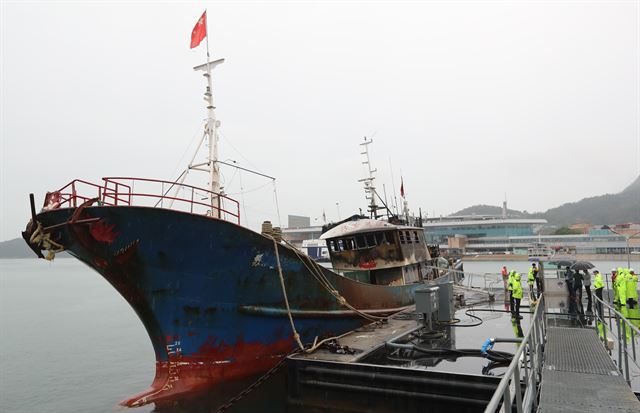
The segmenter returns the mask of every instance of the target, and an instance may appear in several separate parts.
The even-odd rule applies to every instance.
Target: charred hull
[[[55,209],[38,214],[36,218],[49,239],[97,271],[128,301],[143,323],[152,342],[156,358],[156,375],[150,389],[122,401],[128,407],[186,397],[193,393],[213,388],[219,383],[246,378],[268,370],[296,347],[285,307],[273,240],[235,224],[205,216],[158,208],[123,206],[87,206]],[[362,325],[366,320],[341,305],[307,268],[311,264],[283,245],[277,245],[287,295],[297,330],[305,344],[317,338],[339,334]],[[341,276],[327,269],[321,269],[323,278],[354,307],[380,315],[396,311],[413,302],[413,291],[421,285],[384,286],[361,283]],[[32,224],[24,239],[38,250],[30,240],[34,229]]]

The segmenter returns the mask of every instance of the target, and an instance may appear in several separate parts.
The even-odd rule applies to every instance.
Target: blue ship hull
[[[143,323],[153,344],[156,357],[156,376],[150,388],[123,401],[124,406],[137,406],[152,402],[161,403],[188,396],[193,393],[211,389],[223,382],[243,379],[266,371],[297,347],[286,309],[273,239],[224,220],[167,209],[129,206],[92,206],[88,207],[54,209],[37,214],[36,220],[49,229],[50,239],[63,246],[70,254],[99,272],[128,301]],[[316,337],[334,336],[353,329],[370,321],[343,306],[310,270],[311,260],[300,256],[291,248],[278,244],[280,264],[292,316],[303,343],[312,343]],[[413,291],[423,285],[385,286],[360,283],[321,267],[322,278],[356,309],[378,315],[390,314],[413,303]]]

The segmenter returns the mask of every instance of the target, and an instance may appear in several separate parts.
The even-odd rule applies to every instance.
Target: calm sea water
[[[92,412],[110,412],[122,410],[117,403],[129,395],[147,388],[154,375],[154,358],[152,348],[143,326],[131,308],[101,276],[74,259],[59,259],[52,263],[34,259],[0,260],[0,411],[20,413],[45,412],[53,413]],[[281,375],[272,379],[232,411],[284,411],[282,398],[285,381]],[[498,272],[503,262],[468,262],[464,264],[466,272],[481,274]],[[526,262],[506,262],[507,266],[525,274],[530,264]],[[598,268],[605,271],[625,263],[598,262]],[[264,410],[264,393],[274,401],[269,409]],[[129,411],[137,413],[154,411],[151,405]],[[175,411],[208,411],[206,406],[201,408],[175,409]],[[639,269],[640,263],[636,262],[632,265]]]

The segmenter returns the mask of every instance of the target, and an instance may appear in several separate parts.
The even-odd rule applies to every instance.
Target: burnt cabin
[[[323,234],[320,238],[326,240],[333,269],[350,278],[363,282],[381,285],[403,285],[430,279],[432,272],[428,267],[431,263],[431,257],[425,241],[423,229],[418,227],[392,225],[387,222],[368,219],[360,219],[339,224]]]

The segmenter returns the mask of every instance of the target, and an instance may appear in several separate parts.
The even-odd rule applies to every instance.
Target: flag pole
[[[212,77],[211,74],[211,67],[209,47],[209,40],[208,17],[207,11],[205,8],[205,26],[207,54],[206,76],[208,83],[207,93],[208,109],[207,130],[209,137],[209,168],[210,180],[209,184],[211,208],[211,216],[220,218],[220,198],[218,194],[220,190],[218,156],[218,142],[217,129],[218,123],[216,119],[214,110]]]
[[[205,29],[206,37],[207,57],[207,61],[208,65],[210,61],[209,42],[209,35],[208,22],[208,18],[207,9],[205,9]]]

